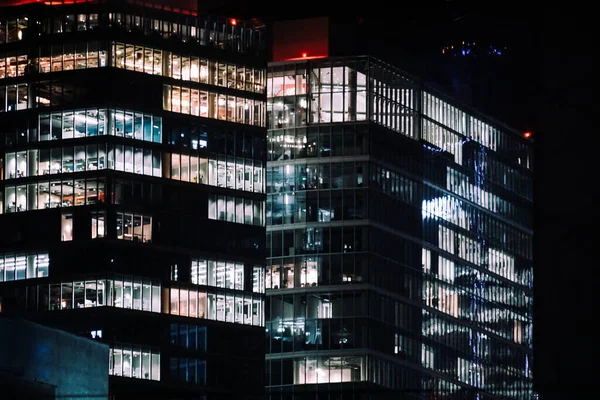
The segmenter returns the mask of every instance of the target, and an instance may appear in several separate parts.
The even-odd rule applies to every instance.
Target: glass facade
[[[103,342],[110,346],[110,399],[127,399],[134,392],[144,397],[166,399],[255,399],[263,394],[265,305],[266,97],[266,61],[264,30],[262,21],[215,17],[171,5],[134,1],[25,1],[0,7],[0,226],[0,312],[12,313]],[[240,338],[233,344],[228,337]]]
[[[266,383],[270,399],[289,399],[292,392],[303,398],[369,398],[460,399],[532,398],[532,206],[533,144],[513,129],[462,106],[393,67],[372,58],[353,57],[270,64],[267,76],[268,145],[266,222],[269,253],[266,271],[266,334],[267,340]]]

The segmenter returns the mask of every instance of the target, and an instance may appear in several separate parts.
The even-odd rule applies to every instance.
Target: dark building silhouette
[[[594,80],[596,60],[594,32],[597,24],[595,15],[582,7],[557,7],[548,7],[535,19],[539,40],[537,46],[539,91],[536,99],[539,130],[536,141],[538,151],[536,185],[536,262],[541,267],[536,271],[535,300],[536,328],[534,332],[536,355],[536,383],[541,399],[555,400],[571,397],[595,397],[598,393],[596,374],[597,337],[594,329],[597,319],[597,279],[597,248],[596,231],[600,218],[598,189],[589,183],[595,181],[598,169],[596,139],[590,136],[590,144],[586,143],[587,134],[594,131],[597,111],[596,85],[589,83]],[[558,30],[557,26],[578,27]],[[563,189],[558,186],[559,182],[565,183]]]
[[[0,226],[0,305],[2,311],[102,341],[110,346],[110,392],[115,400],[141,394],[157,398],[252,398],[263,394],[264,340],[264,267],[265,245],[264,209],[265,195],[265,37],[261,22],[200,15],[196,2],[72,1],[44,3],[33,1],[4,1],[0,10]]]
[[[417,54],[421,59],[420,73],[428,80],[439,85],[463,102],[513,125],[533,130],[536,120],[536,106],[531,104],[531,99],[537,89],[537,73],[534,62],[534,45],[535,41],[534,28],[529,21],[530,13],[519,13],[514,10],[484,10],[463,6],[454,6],[440,23],[430,27],[431,31]]]
[[[109,396],[108,391],[108,371],[109,347],[105,344],[27,321],[1,316],[0,321],[0,388],[3,398],[10,399],[19,398],[36,400],[69,399],[107,400]]]
[[[267,390],[271,399],[301,398],[306,399],[465,399],[532,398],[532,318],[533,262],[532,245],[533,145],[529,136],[475,110],[386,62],[367,56],[333,56],[336,38],[326,36],[336,24],[323,18],[274,24],[273,61],[269,66],[267,83],[268,143],[266,222],[268,255],[266,277],[267,299]]]

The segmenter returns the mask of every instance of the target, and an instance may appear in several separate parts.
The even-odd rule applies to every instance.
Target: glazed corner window
[[[62,214],[61,217],[61,241],[69,241],[73,240],[73,215],[69,213],[67,214]]]
[[[101,238],[105,237],[105,228],[106,212],[92,212],[91,217],[91,239]]]
[[[116,224],[117,234],[117,238],[123,240],[127,240],[136,242],[149,243],[152,241],[152,218],[151,216],[126,213],[117,213],[117,220]]]

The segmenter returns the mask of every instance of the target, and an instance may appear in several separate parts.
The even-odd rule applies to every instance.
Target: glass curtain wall
[[[266,219],[270,252],[265,278],[269,303],[267,326],[269,342],[267,367],[273,371],[266,386],[366,380],[391,389],[408,387],[432,391],[442,396],[513,396],[526,399],[531,393],[532,371],[532,237],[531,212],[532,144],[512,128],[460,106],[431,89],[420,90],[417,80],[377,60],[358,58],[272,64],[267,78],[268,150]],[[362,343],[359,318],[389,321],[393,329],[377,330],[377,343]],[[282,358],[279,353],[333,348],[345,349],[342,357]],[[348,291],[354,284],[368,283],[390,291],[390,297]],[[351,349],[363,346],[383,355],[370,357],[353,354]],[[388,152],[394,145],[407,151],[397,157]],[[399,357],[413,367],[408,368],[385,357]],[[296,290],[311,287],[311,296],[297,295]],[[368,218],[378,224],[362,226],[360,220]],[[327,293],[312,292],[321,285],[329,287]],[[334,293],[331,287],[339,286],[342,293]],[[279,370],[295,372],[279,376]],[[386,244],[394,236],[394,247]]]

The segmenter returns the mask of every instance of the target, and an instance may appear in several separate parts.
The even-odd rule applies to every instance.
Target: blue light
[[[465,56],[465,50],[462,50],[462,55]]]
[[[423,147],[431,151],[438,152],[444,152],[444,150],[440,148],[435,148],[437,147],[430,146],[426,144],[423,144]]]

